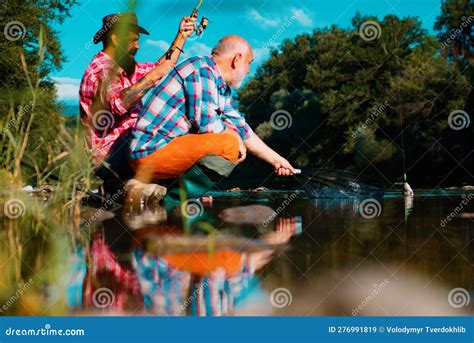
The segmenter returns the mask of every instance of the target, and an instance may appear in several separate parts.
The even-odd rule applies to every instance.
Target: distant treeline
[[[474,94],[472,87],[474,76],[474,6],[468,1],[443,1],[442,13],[437,19],[435,28],[440,34],[436,37],[428,34],[417,18],[399,18],[390,14],[381,20],[374,17],[357,15],[352,20],[353,28],[343,29],[334,26],[300,35],[283,43],[259,69],[256,74],[239,94],[239,106],[256,132],[274,148],[280,151],[299,167],[320,167],[350,170],[368,175],[388,184],[402,180],[403,174],[407,170],[409,180],[416,186],[457,185],[474,182],[473,143],[474,124],[469,124],[474,115]],[[259,183],[271,171],[255,160],[251,160],[239,168],[238,179],[251,178]]]
[[[473,183],[473,124],[467,125],[474,115],[474,95],[472,88],[474,77],[474,7],[470,0],[449,0],[442,2],[442,12],[436,22],[437,38],[428,34],[417,19],[387,16],[381,20],[375,17],[356,15],[349,30],[334,26],[298,36],[275,49],[253,78],[239,93],[239,106],[256,132],[298,167],[336,168],[360,172],[378,179],[388,184],[401,179],[404,170],[415,187]],[[65,63],[56,28],[68,17],[75,0],[63,0],[48,2],[5,0],[0,7],[0,14],[4,36],[0,41],[0,131],[0,181],[7,183],[11,177],[20,183],[53,183],[52,176],[73,175],[74,182],[85,178],[78,163],[86,164],[85,145],[77,133],[70,135],[78,123],[76,118],[67,120],[58,113],[67,111],[57,100],[54,83],[48,77]],[[257,185],[272,173],[266,165],[250,158],[234,174],[228,185]]]

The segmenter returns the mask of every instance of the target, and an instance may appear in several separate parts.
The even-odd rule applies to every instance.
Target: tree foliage
[[[0,8],[1,27],[3,34],[0,40],[0,71],[1,75],[0,88],[0,127],[2,131],[2,137],[0,143],[1,159],[1,166],[11,171],[17,167],[14,162],[25,141],[26,151],[21,157],[23,166],[32,166],[28,174],[33,174],[46,166],[50,161],[57,142],[60,120],[60,106],[57,102],[54,84],[49,78],[51,72],[58,70],[65,61],[59,40],[57,28],[69,14],[70,8],[75,4],[75,0],[6,0],[1,3]]]
[[[468,138],[467,133],[451,130],[448,125],[448,116],[452,111],[463,109],[470,89],[469,81],[458,64],[445,58],[440,52],[440,42],[426,32],[416,18],[399,18],[390,14],[381,20],[357,14],[352,21],[352,29],[342,29],[334,26],[298,36],[283,43],[262,66],[239,94],[240,108],[256,131],[273,147],[287,156],[300,167],[317,167],[336,168],[371,173],[391,182],[403,176],[403,151],[405,152],[406,166],[415,177],[425,182],[454,166],[453,161],[444,150],[461,160],[470,149],[461,143]],[[292,126],[281,130],[272,118],[276,111],[288,111]],[[359,29],[366,23],[374,23],[375,39],[367,39]]]

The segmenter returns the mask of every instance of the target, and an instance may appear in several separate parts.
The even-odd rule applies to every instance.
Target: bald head
[[[242,37],[235,35],[230,35],[224,37],[217,43],[212,52],[213,55],[223,57],[221,58],[232,57],[240,52],[243,55],[251,53],[252,50],[248,42]]]
[[[250,65],[253,60],[253,52],[248,42],[242,37],[235,35],[230,35],[224,37],[217,43],[212,52],[213,57],[218,65],[224,79],[229,86],[233,88],[239,88],[250,69]]]

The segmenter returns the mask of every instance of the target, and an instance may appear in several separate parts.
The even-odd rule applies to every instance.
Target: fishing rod
[[[175,50],[176,49],[178,49],[182,54],[183,52],[184,51],[176,46],[178,45],[183,37],[183,33],[181,31],[178,36],[166,54],[166,60],[170,60]],[[202,35],[206,29],[209,23],[209,19],[205,17],[202,17],[200,24],[195,28],[195,32],[198,37]],[[204,0],[200,0],[199,4],[196,7],[193,11],[190,17],[193,18],[198,18],[198,12]]]

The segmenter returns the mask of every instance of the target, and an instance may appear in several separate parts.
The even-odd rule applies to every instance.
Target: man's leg
[[[199,160],[208,155],[213,155],[221,157],[231,162],[238,161],[239,151],[237,138],[232,135],[221,133],[217,134],[211,133],[205,134],[191,134],[182,136],[174,139],[163,148],[148,156],[133,162],[133,166],[136,172],[135,179],[147,184],[153,180],[168,179],[176,178],[193,166]]]
[[[132,136],[128,133],[118,137],[110,150],[109,154],[104,162],[96,171],[96,175],[104,181],[103,185],[105,193],[110,195],[117,194],[117,192],[121,190],[126,181],[133,177],[134,173],[130,165],[128,156],[131,137]]]

